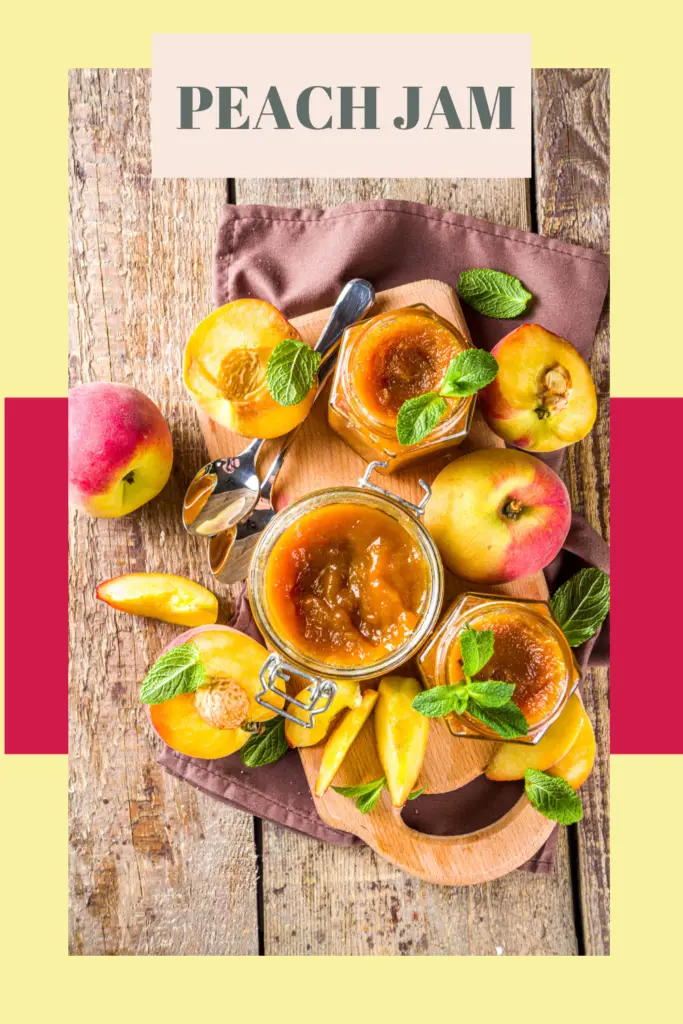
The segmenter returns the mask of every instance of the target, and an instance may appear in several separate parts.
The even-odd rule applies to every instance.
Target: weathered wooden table
[[[364,848],[340,850],[231,809],[166,776],[156,764],[158,742],[137,699],[139,680],[177,628],[115,612],[95,600],[95,583],[123,572],[170,570],[204,581],[203,549],[182,534],[177,511],[185,486],[205,455],[193,408],[181,384],[180,357],[188,333],[212,308],[211,254],[223,202],[321,206],[376,197],[416,200],[606,251],[608,247],[608,72],[604,70],[545,70],[534,73],[535,174],[533,180],[152,180],[150,165],[150,71],[81,69],[70,76],[70,383],[100,379],[128,382],[152,396],[171,424],[176,456],[172,478],[162,498],[121,520],[94,520],[77,513],[71,519],[70,947],[73,954],[392,955],[602,955],[609,946],[608,760],[609,740],[607,671],[591,671],[583,692],[598,737],[599,755],[594,773],[582,790],[585,820],[561,833],[555,872],[545,877],[516,872],[493,883],[470,888],[440,888],[414,881]],[[574,506],[605,536],[609,526],[608,442],[609,420],[608,320],[605,312],[600,325],[592,367],[599,394],[599,420],[591,436],[569,451],[565,475]],[[230,615],[231,596],[221,598],[221,621]]]

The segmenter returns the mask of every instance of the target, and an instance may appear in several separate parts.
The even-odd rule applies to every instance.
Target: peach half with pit
[[[596,390],[589,368],[572,343],[536,324],[524,324],[498,342],[492,352],[499,366],[496,378],[479,393],[480,408],[490,427],[507,442],[528,451],[547,452],[563,448],[584,438],[593,427],[597,413]]]
[[[125,384],[106,382],[91,382],[79,385],[70,390],[68,398],[69,430],[69,454],[68,483],[69,503],[95,517],[114,518],[128,514],[155,497],[165,485],[170,475],[173,459],[173,448],[169,428],[162,414],[152,400],[138,390]]]
[[[570,499],[566,487],[557,474],[540,460],[522,451],[502,448],[488,448],[466,454],[447,465],[436,477],[425,513],[425,524],[436,543],[447,567],[458,576],[476,583],[501,583],[532,575],[550,563],[560,550],[569,530],[571,519]]]
[[[219,307],[197,326],[186,344],[184,358],[184,384],[199,408],[217,423],[239,434],[250,437],[274,438],[287,433],[299,424],[308,414],[316,393],[315,384],[301,402],[288,406],[280,405],[271,395],[266,382],[266,371],[270,356],[280,342],[290,339],[301,341],[298,332],[272,304],[258,299],[240,299]]]
[[[149,705],[148,710],[153,727],[162,740],[171,748],[187,756],[208,759],[224,757],[240,749],[264,722],[275,717],[275,712],[262,707],[255,699],[260,690],[259,674],[269,653],[261,644],[244,634],[227,626],[208,625],[189,630],[174,639],[164,653],[182,644],[193,643],[198,648],[200,661],[205,671],[204,682],[193,692],[180,694],[162,703]],[[284,703],[283,699],[269,693],[269,700],[281,707]]]

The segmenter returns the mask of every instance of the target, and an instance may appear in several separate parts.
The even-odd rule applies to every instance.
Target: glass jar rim
[[[410,305],[377,313],[353,324],[343,333],[342,346],[346,345],[352,334],[356,335],[350,343],[352,349],[359,343],[371,322],[386,318],[393,317],[406,310],[423,310],[428,319],[436,318],[455,336],[464,351],[473,347],[466,337],[452,324],[425,303],[415,303]],[[352,381],[351,358],[341,358],[338,372],[344,383],[348,401],[354,414],[379,440],[396,440],[395,428],[381,422],[359,401]],[[464,436],[469,430],[474,412],[475,396],[469,395],[455,400],[449,399],[449,409],[447,414],[429,436],[432,442],[449,433],[460,418],[465,417],[465,423],[461,432]],[[403,446],[407,449],[421,445],[422,441],[415,444]],[[363,328],[362,333],[357,333],[359,328]]]
[[[435,665],[435,685],[445,685],[449,683],[448,667],[453,646],[467,624],[483,615],[493,611],[514,609],[540,623],[555,639],[561,651],[565,665],[564,691],[551,712],[530,727],[530,735],[534,736],[540,731],[542,735],[561,713],[569,697],[580,681],[581,676],[574,655],[565,635],[551,614],[546,615],[539,613],[533,606],[541,604],[547,606],[547,602],[540,598],[525,598],[468,591],[460,595],[455,605],[463,603],[469,598],[478,598],[481,603],[461,615],[458,630],[450,635],[448,642],[439,644]],[[465,714],[464,717],[473,730],[477,731],[482,739],[492,739],[500,742],[500,737],[478,720]]]
[[[249,599],[256,623],[268,647],[290,662],[317,676],[338,680],[366,680],[390,673],[415,655],[437,622],[443,602],[444,584],[444,571],[435,543],[419,518],[389,496],[359,487],[342,485],[315,491],[301,497],[277,513],[265,529],[254,552],[250,566],[248,582]],[[426,606],[417,627],[405,643],[385,657],[373,663],[355,666],[336,666],[302,653],[275,631],[267,613],[266,584],[266,564],[275,543],[286,529],[299,517],[316,508],[332,504],[355,504],[375,508],[388,514],[407,529],[418,544],[426,564],[428,577]]]

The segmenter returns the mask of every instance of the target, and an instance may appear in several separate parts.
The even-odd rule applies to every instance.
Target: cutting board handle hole
[[[412,830],[427,835],[450,836],[465,835],[490,826],[506,815],[518,801],[523,793],[523,782],[493,782],[481,775],[468,784],[450,792],[430,795],[424,794],[406,803],[401,813],[402,821]]]

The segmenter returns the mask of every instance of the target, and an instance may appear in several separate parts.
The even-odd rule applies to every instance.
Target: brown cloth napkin
[[[488,267],[516,274],[535,297],[527,316],[516,320],[491,320],[463,307],[475,344],[488,349],[522,322],[537,322],[571,341],[588,361],[608,284],[608,259],[604,255],[574,245],[414,203],[399,201],[373,201],[322,210],[228,205],[224,208],[215,255],[214,277],[216,306],[241,297],[254,296],[269,300],[290,318],[332,304],[348,278],[366,277],[378,291],[415,280],[433,278],[455,285],[462,269]],[[167,748],[158,761],[166,770],[232,806],[334,844],[348,846],[362,844],[359,838],[326,826],[317,815],[297,752],[293,751],[276,764],[255,769],[244,767],[238,754],[215,761],[188,758]],[[420,797],[409,804],[404,816],[410,825],[430,834],[462,834],[488,825],[508,810],[520,796],[522,783],[491,783],[483,777],[452,793]],[[609,548],[585,521],[575,516],[564,549],[545,571],[551,589],[586,564],[609,570]],[[606,622],[599,635],[576,652],[581,666],[606,663],[609,655],[609,626]],[[523,869],[540,873],[551,872],[557,838],[556,831]],[[260,640],[243,591],[230,624]],[[561,452],[544,457],[556,469],[561,468]]]

